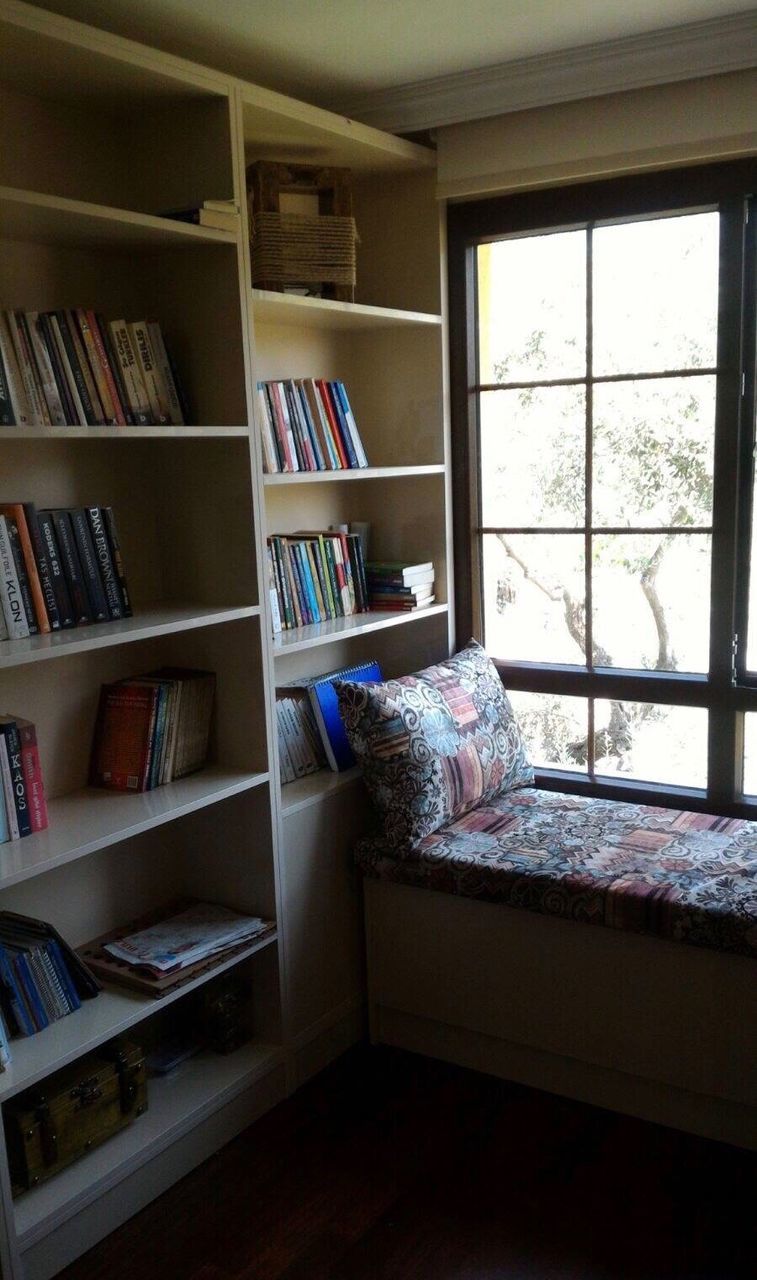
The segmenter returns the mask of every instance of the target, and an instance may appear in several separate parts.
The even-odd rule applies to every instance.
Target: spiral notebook
[[[337,694],[333,683],[338,680],[369,683],[383,680],[378,662],[370,661],[365,663],[339,669],[321,676],[293,681],[283,687],[290,689],[301,689],[307,692],[323,743],[327,760],[332,770],[338,772],[346,770],[355,765],[355,757],[350,747],[339,711]]]

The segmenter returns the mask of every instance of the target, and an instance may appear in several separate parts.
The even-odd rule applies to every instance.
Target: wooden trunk
[[[21,1095],[5,1108],[5,1125],[14,1195],[18,1195],[46,1180],[128,1125],[147,1108],[146,1070],[143,1051],[134,1044],[122,1042],[101,1049],[73,1063],[34,1088]]]

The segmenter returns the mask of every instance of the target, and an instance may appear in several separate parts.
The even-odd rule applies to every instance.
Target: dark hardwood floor
[[[60,1280],[314,1280],[740,1280],[757,1278],[757,1156],[397,1051],[358,1048],[272,1112],[63,1273]]]

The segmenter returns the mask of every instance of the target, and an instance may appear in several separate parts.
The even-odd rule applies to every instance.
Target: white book
[[[127,324],[132,344],[147,395],[150,413],[155,424],[167,426],[170,422],[170,415],[168,406],[161,389],[156,367],[156,361],[146,321],[139,321]]]
[[[267,395],[263,383],[259,382],[257,386],[260,409],[261,436],[263,451],[263,470],[268,474],[274,474],[279,472],[278,454],[276,450],[272,424],[270,416],[270,408]]]
[[[161,392],[168,409],[170,425],[184,425],[181,404],[173,372],[159,323],[149,320],[147,327],[155,359],[156,373],[161,386]]]
[[[38,370],[41,378],[42,388],[52,425],[61,426],[67,425],[65,414],[46,344],[38,328],[39,312],[26,312],[28,330],[31,340]]]
[[[7,741],[4,734],[0,733],[0,769],[7,821],[11,840],[20,839],[20,832],[14,798],[13,783],[8,752]]]
[[[14,639],[27,638],[30,634],[28,623],[20,588],[11,541],[8,531],[7,517],[0,515],[0,600],[9,638]]]
[[[15,349],[5,315],[0,312],[0,350],[6,375],[11,402],[16,425],[22,426],[31,425],[31,412],[24,384]]]
[[[290,782],[295,780],[296,774],[287,745],[284,727],[284,715],[280,699],[276,704],[277,730],[277,739],[280,771],[282,782]]]
[[[26,329],[22,313],[7,310],[6,315],[7,325],[13,342],[31,413],[33,425],[50,425],[49,414],[36,371],[33,354],[27,341]]]
[[[149,425],[152,421],[147,393],[132,345],[128,327],[124,319],[107,322],[120,369],[128,402],[128,408],[135,425]]]

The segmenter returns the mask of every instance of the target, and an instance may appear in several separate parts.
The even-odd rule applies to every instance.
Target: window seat
[[[639,933],[747,956],[757,956],[757,822],[527,788],[508,792],[425,837],[413,853],[394,856],[380,838],[363,839],[356,850],[360,867],[373,877],[529,910],[545,915]]]

